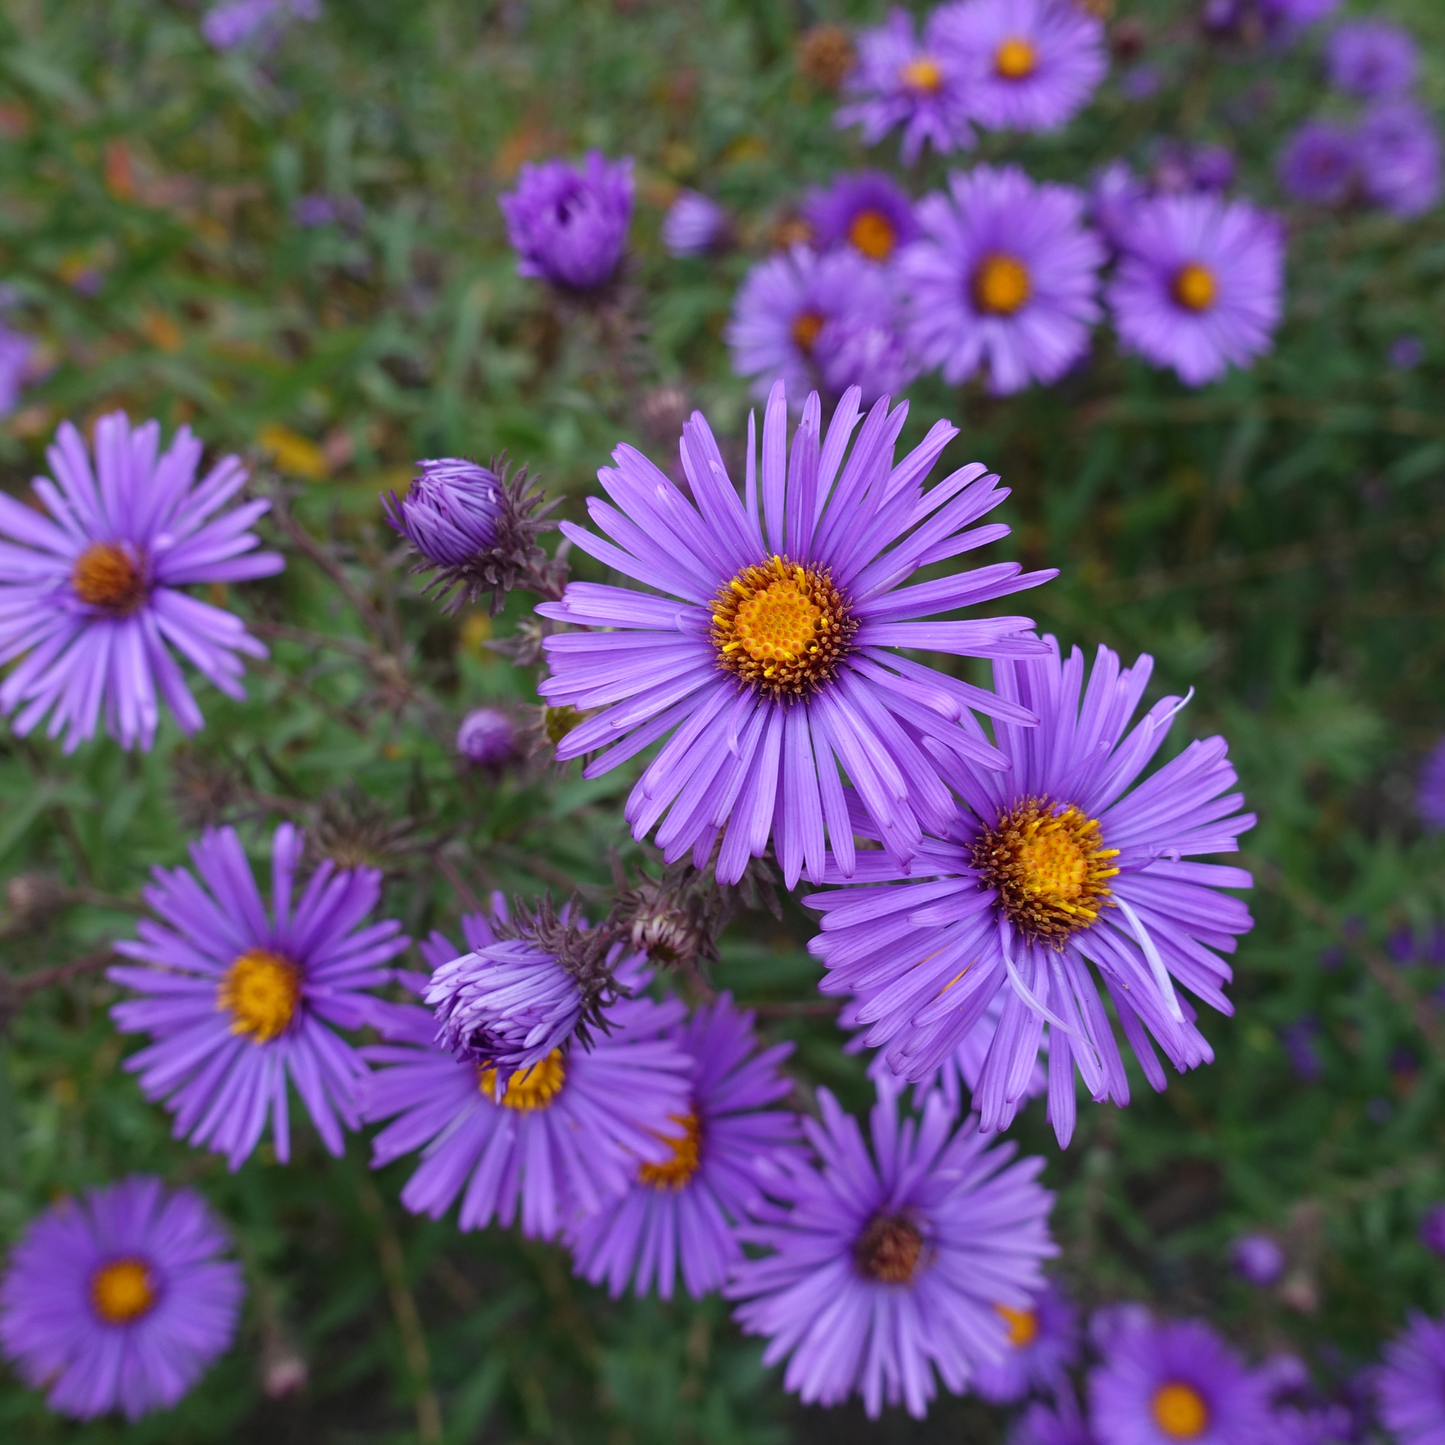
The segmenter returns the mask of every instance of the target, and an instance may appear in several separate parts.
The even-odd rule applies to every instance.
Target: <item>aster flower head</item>
[[[456,740],[457,753],[472,767],[497,770],[517,756],[518,741],[516,724],[508,713],[496,707],[483,707],[468,711],[458,729]]]
[[[727,214],[717,202],[698,192],[685,189],[680,191],[667,212],[661,230],[661,238],[667,251],[674,257],[696,256],[724,250],[733,242],[732,226]]]
[[[1418,1231],[1421,1243],[1437,1255],[1445,1259],[1445,1200],[1433,1204],[1427,1209],[1421,1218]]]
[[[1083,225],[1084,197],[1074,189],[1050,183],[1035,184],[1017,167],[982,166],[949,175],[949,193],[928,195],[916,207],[925,237],[900,256],[899,276],[910,302],[909,342],[925,366],[940,366],[945,381],[954,385],[986,367],[990,392],[1012,394],[1035,382],[1051,383],[1088,352],[1090,329],[1101,313],[1097,302],[1098,272],[1105,259],[1104,245]]]
[[[1267,1380],[1261,1373],[1251,1372],[1209,1326],[1200,1321],[1158,1322],[1137,1322],[1114,1332],[1104,1362],[1089,1377],[1090,1419],[1095,1436],[1111,1445],[1177,1445],[1184,1440],[1196,1445],[1260,1445],[1271,1438]]]
[[[669,1165],[690,1103],[692,1060],[665,1034],[682,1018],[682,1003],[633,998],[613,1003],[587,1049],[572,1041],[499,1085],[497,1071],[438,1047],[434,1012],[411,1004],[380,1004],[373,1019],[386,1042],[362,1051],[378,1068],[367,1084],[362,1107],[367,1120],[386,1123],[372,1141],[375,1168],[420,1148],[423,1158],[400,1195],[407,1210],[440,1219],[460,1197],[459,1228],[471,1231],[495,1221],[507,1228],[517,1219],[529,1237],[554,1238],[565,1225],[596,1211],[631,1188],[640,1164]],[[475,913],[463,918],[464,941],[474,954],[502,942],[489,918]],[[456,947],[436,932],[421,946],[424,959],[436,969],[457,956]],[[424,977],[402,973],[400,982],[417,994],[428,988]],[[633,972],[628,986],[640,987],[643,977]],[[494,899],[493,919],[502,913]]]
[[[1144,179],[1136,175],[1127,162],[1117,159],[1104,167],[1093,178],[1087,195],[1086,216],[1089,223],[1102,234],[1113,248],[1121,247],[1128,228],[1134,206],[1150,196],[1150,187]]]
[[[1432,116],[1414,101],[1400,99],[1378,103],[1367,111],[1360,124],[1358,134],[1362,185],[1369,200],[1400,218],[1409,219],[1431,210],[1439,201],[1441,189],[1441,144],[1439,132]]]
[[[1359,179],[1359,143],[1353,127],[1326,120],[1312,120],[1303,124],[1287,142],[1279,160],[1279,177],[1284,190],[1294,199],[1318,204],[1339,205],[1350,197]]]
[[[1283,1274],[1285,1266],[1285,1254],[1278,1242],[1268,1235],[1253,1233],[1240,1236],[1234,1240],[1230,1248],[1231,1259],[1236,1272],[1248,1282],[1262,1287],[1274,1284]]]
[[[1413,84],[1418,66],[1418,48],[1407,30],[1386,20],[1360,20],[1340,25],[1331,36],[1327,47],[1327,64],[1330,81],[1336,88],[1361,98],[1371,100],[1407,92]]]
[[[1199,194],[1157,197],[1135,207],[1124,256],[1106,294],[1123,347],[1160,366],[1172,367],[1187,385],[1199,386],[1220,376],[1232,365],[1245,366],[1270,349],[1272,333],[1280,318],[1284,251],[1283,235],[1275,218],[1245,202]]]
[[[851,387],[858,387],[861,404],[869,407],[881,397],[899,395],[916,379],[922,369],[908,341],[901,308],[896,307],[891,311],[839,320],[824,328],[815,347],[823,380],[829,396],[840,396]]]
[[[579,1274],[618,1297],[630,1286],[640,1296],[655,1288],[663,1299],[671,1299],[679,1273],[686,1292],[697,1299],[722,1287],[742,1253],[735,1230],[759,1203],[761,1165],[795,1152],[796,1118],[774,1107],[793,1087],[777,1067],[793,1048],[789,1043],[758,1051],[751,1013],[739,1012],[726,992],[667,1032],[693,1063],[689,1107],[673,1121],[679,1130],[666,1163],[639,1163],[629,1192],[608,1208],[573,1225],[566,1234]]]
[[[900,647],[996,657],[1041,651],[1020,617],[934,622],[916,621],[1032,586],[1053,576],[1002,563],[901,590],[915,570],[1007,535],[1003,526],[972,527],[1006,495],[978,463],[964,467],[925,493],[922,480],[957,429],[942,421],[896,466],[892,451],[908,409],[877,402],[848,451],[861,415],[857,390],[846,392],[824,435],[818,396],[809,396],[789,454],[787,394],[780,383],[769,398],[763,429],[761,478],[751,420],[744,494],[739,497],[704,418],[696,412],[684,431],[680,454],[694,502],[636,450],[622,445],[599,477],[612,502],[590,501],[590,516],[612,541],[564,522],[573,544],[656,592],[574,582],[560,602],[539,605],[541,615],[582,628],[545,639],[552,675],[540,685],[547,703],[601,711],[566,734],[556,754],[562,760],[606,747],[583,773],[593,778],[671,735],[634,787],[624,811],[637,839],[654,830],[669,863],[689,852],[701,868],[721,836],[717,881],[735,883],[772,840],[788,888],[803,874],[821,881],[827,835],[845,875],[853,870],[852,831],[838,769],[846,771],[892,858],[911,858],[930,819],[945,820],[952,806],[939,777],[939,756],[986,768],[1001,763],[967,709],[996,710],[1027,726],[1026,711],[897,654]]]
[[[1154,1088],[1165,1086],[1151,1036],[1180,1071],[1213,1058],[1175,982],[1223,1013],[1233,1012],[1220,987],[1231,975],[1222,957],[1252,924],[1244,904],[1216,890],[1251,886],[1242,870],[1184,861],[1189,855],[1233,851],[1254,817],[1236,813],[1241,801],[1222,737],[1195,743],[1132,790],[1185,701],[1163,698],[1131,731],[1127,728],[1153,671],[1148,655],[1126,670],[1109,648],[1100,648],[1088,683],[1079,649],[1063,661],[1052,638],[1046,656],[994,662],[997,694],[1039,716],[1037,730],[996,723],[998,741],[1013,763],[1010,771],[943,769],[963,801],[942,833],[924,840],[906,870],[876,850],[858,856],[851,887],[804,900],[824,915],[821,934],[808,945],[829,971],[820,986],[825,993],[851,993],[870,1046],[888,1045],[887,1062],[903,1078],[923,1080],[979,1028],[988,1052],[973,1100],[985,1130],[1007,1128],[1027,1094],[1048,1027],[1048,1115],[1065,1144],[1075,1123],[1075,1065],[1094,1100],[1128,1103],[1128,1082],[1090,964],[1103,979],[1126,1037]],[[854,828],[867,835],[871,826],[855,807]],[[991,1024],[988,1011],[1001,994],[1002,1010]]]
[[[140,920],[139,939],[116,942],[115,951],[142,964],[112,967],[107,976],[141,996],[113,1005],[112,1016],[122,1033],[148,1032],[153,1042],[125,1061],[147,1098],[163,1100],[176,1116],[174,1134],[225,1155],[233,1171],[252,1153],[270,1119],[276,1157],[289,1160],[288,1078],[295,1085],[326,1149],[338,1157],[344,1149],[341,1126],[359,1127],[353,1095],[366,1066],[334,1029],[361,1027],[376,1002],[368,992],[393,977],[386,964],[409,943],[393,920],[360,926],[380,897],[381,873],[373,868],[338,871],[328,859],[315,869],[297,901],[292,895],[305,840],[287,823],[275,832],[271,853],[272,901],[267,910],[235,829],[208,830],[190,849],[195,871],[157,868],[143,897],[161,921]]]
[[[802,1121],[820,1165],[779,1161],[754,1224],[741,1229],[742,1239],[772,1252],[738,1264],[725,1294],[741,1302],[733,1314],[746,1333],[766,1336],[765,1366],[789,1357],[783,1385],[807,1403],[838,1404],[857,1392],[871,1418],[899,1402],[920,1419],[935,1393],[935,1372],[948,1391],[962,1393],[980,1362],[1003,1357],[1008,1332],[999,1308],[1027,1310],[1042,1285],[1041,1261],[1057,1252],[1046,1227],[1053,1197],[1036,1182],[1043,1160],[1012,1162],[1013,1144],[988,1149],[971,1120],[955,1131],[941,1099],[930,1098],[920,1119],[899,1120],[894,1092],[883,1090],[870,1116],[871,1151],[856,1120],[845,1114],[829,1091],[818,1090],[821,1121]]]
[[[1006,1325],[1008,1349],[1000,1359],[978,1363],[971,1387],[981,1398],[996,1404],[1012,1404],[1035,1392],[1069,1391],[1067,1369],[1078,1361],[1080,1350],[1078,1316],[1075,1307],[1055,1284],[1050,1283],[1028,1306],[1018,1310],[1001,1305],[996,1306]]]
[[[1408,1317],[1406,1330],[1384,1346],[1384,1362],[1376,1377],[1380,1418],[1401,1445],[1445,1445],[1445,1320],[1433,1320],[1414,1310]]]
[[[320,14],[320,0],[223,0],[208,10],[201,23],[201,35],[215,50],[226,51],[252,44],[264,48],[274,44],[293,20],[316,20]]]
[[[1072,0],[956,0],[937,11],[938,34],[962,65],[970,115],[982,128],[1049,132],[1063,126],[1090,98],[1108,71],[1103,22]]]
[[[589,153],[581,170],[558,158],[540,164],[524,163],[519,170],[517,188],[499,198],[513,248],[518,253],[518,274],[543,279],[563,290],[578,293],[595,292],[614,279],[621,261],[631,220],[634,199],[633,164],[631,156],[612,162],[595,151]]]
[[[36,346],[35,339],[13,330],[0,321],[0,417],[7,416],[14,411],[30,369]]]
[[[881,264],[891,262],[900,248],[915,239],[919,232],[909,195],[889,176],[876,170],[837,176],[829,187],[812,190],[802,209],[816,247],[821,250],[847,245],[868,261]]]
[[[227,1233],[199,1195],[187,1189],[169,1190],[156,1177],[137,1176],[58,1202],[30,1224],[11,1252],[0,1292],[0,1347],[29,1385],[48,1390],[47,1404],[54,1412],[86,1420],[118,1409],[132,1422],[149,1412],[174,1406],[232,1341],[244,1288],[239,1265],[221,1257],[229,1248]]]
[[[903,130],[900,152],[903,163],[911,166],[927,143],[939,154],[971,148],[974,142],[965,65],[943,36],[941,9],[932,12],[919,38],[912,17],[903,9],[893,9],[882,26],[862,32],[857,39],[858,61],[844,82],[843,92],[848,101],[833,117],[838,127],[861,126],[865,143],[874,145],[897,126]]]
[[[49,736],[65,732],[67,753],[94,734],[103,710],[107,732],[124,747],[152,747],[163,700],[186,733],[198,731],[204,720],[173,653],[179,652],[228,697],[243,698],[241,655],[267,655],[237,617],[179,590],[190,585],[234,582],[276,574],[285,566],[279,554],[253,551],[259,539],[248,529],[270,506],[257,499],[218,516],[219,509],[243,487],[248,476],[237,457],[226,456],[196,484],[202,444],[183,426],[163,454],[155,420],[133,429],[124,413],[112,413],[95,424],[94,471],[84,440],[69,422],[63,423],[46,455],[55,479],[36,478],[32,489],[48,516],[4,495],[0,500],[0,581],[0,663],[14,663],[0,688],[0,712],[19,713],[11,726],[25,736],[49,713]]]

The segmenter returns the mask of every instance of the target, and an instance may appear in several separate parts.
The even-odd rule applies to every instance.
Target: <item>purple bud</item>
[[[1423,361],[1425,353],[1424,343],[1419,337],[1411,334],[1402,334],[1393,341],[1388,349],[1387,356],[1388,363],[1393,369],[1407,371],[1415,369]]]
[[[1419,1226],[1419,1239],[1424,1246],[1441,1257],[1445,1257],[1445,1202],[1437,1202],[1429,1207],[1421,1218]]]
[[[723,249],[730,243],[732,237],[731,226],[726,213],[715,201],[695,191],[683,190],[677,196],[667,213],[661,229],[661,238],[666,249],[674,257],[696,256]]]
[[[634,192],[631,157],[610,163],[599,152],[591,152],[582,171],[559,159],[521,167],[516,190],[498,198],[518,260],[518,274],[544,279],[566,290],[585,292],[598,289],[612,279],[620,263],[631,219]]]
[[[420,474],[414,479],[405,497],[384,499],[388,522],[411,542],[426,560],[440,567],[461,567],[496,545],[499,515],[504,501],[501,481],[493,471],[474,462],[456,459],[420,461]]]
[[[510,717],[499,709],[484,707],[468,712],[460,725],[456,739],[457,750],[466,761],[475,767],[498,768],[514,756],[516,751],[516,728]]]
[[[1232,1243],[1230,1252],[1233,1265],[1238,1274],[1249,1282],[1262,1287],[1272,1285],[1282,1276],[1286,1262],[1283,1249],[1273,1238],[1262,1234],[1248,1234],[1239,1237]]]
[[[1194,148],[1191,162],[1192,182],[1197,191],[1220,192],[1226,189],[1233,181],[1236,169],[1234,153],[1222,145],[1203,144]]]

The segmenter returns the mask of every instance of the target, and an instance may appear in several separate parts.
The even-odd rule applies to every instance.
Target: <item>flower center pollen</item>
[[[566,1070],[561,1049],[554,1049],[536,1064],[512,1074],[500,1102],[502,1106],[520,1112],[534,1112],[549,1107],[560,1093],[566,1078]],[[496,1070],[490,1067],[478,1070],[478,1083],[480,1091],[489,1098],[495,1100]]]
[[[972,849],[972,862],[979,871],[981,886],[995,888],[1002,912],[1027,940],[1062,947],[1065,937],[1096,922],[1101,907],[1110,906],[1108,880],[1118,874],[1118,868],[1109,866],[1120,850],[1104,848],[1099,824],[1072,805],[1065,806],[1049,799],[1029,798],[998,816],[996,827],[982,827]]]
[[[848,238],[853,247],[870,260],[880,262],[887,259],[892,253],[896,244],[896,231],[890,220],[877,209],[865,209],[854,217],[849,227]]]
[[[146,598],[146,586],[143,571],[121,545],[101,542],[87,547],[77,559],[71,577],[72,586],[81,603],[119,616],[127,616],[138,610]]]
[[[944,78],[942,68],[934,58],[921,54],[902,67],[899,73],[902,84],[913,91],[930,95],[937,93],[942,87]]]
[[[866,1277],[888,1284],[907,1284],[913,1280],[922,1256],[924,1240],[918,1228],[903,1214],[883,1215],[875,1215],[855,1244],[854,1255],[857,1266]]]
[[[1205,1401],[1198,1391],[1191,1386],[1178,1382],[1167,1382],[1154,1393],[1151,1407],[1154,1419],[1162,1432],[1172,1440],[1192,1440],[1204,1433],[1210,1422],[1210,1411]]]
[[[824,317],[817,311],[803,311],[792,323],[791,332],[792,338],[799,349],[805,356],[810,355],[818,337],[825,323]]]
[[[273,1041],[290,1026],[299,1007],[301,992],[301,971],[288,960],[265,949],[252,949],[238,956],[229,967],[218,988],[217,1008],[232,1013],[231,1033],[250,1037],[255,1044]]]
[[[858,625],[843,596],[831,579],[830,570],[806,568],[776,554],[765,564],[747,567],[720,590],[712,604],[712,637],[720,667],[776,699],[807,696],[832,679]]]
[[[1022,261],[1011,255],[997,253],[986,256],[977,267],[972,278],[973,299],[977,309],[986,314],[1004,316],[1013,315],[1030,299],[1032,289],[1029,271]]]
[[[1208,267],[1196,262],[1190,262],[1181,267],[1175,275],[1172,287],[1172,294],[1177,303],[1186,309],[1198,313],[1209,310],[1215,303],[1218,289],[1216,276]]]
[[[1025,1348],[1034,1342],[1039,1332],[1039,1325],[1036,1311],[1029,1309],[1021,1310],[1002,1305],[995,1305],[996,1312],[1003,1318],[1008,1330],[1009,1345],[1017,1349]]]
[[[111,1325],[129,1324],[147,1314],[156,1305],[157,1293],[149,1267],[138,1258],[126,1257],[111,1261],[94,1270],[90,1283],[91,1301],[101,1321]]]
[[[672,1149],[672,1157],[661,1164],[644,1163],[639,1167],[638,1176],[640,1182],[656,1190],[679,1190],[689,1182],[700,1166],[702,1139],[701,1124],[696,1114],[691,1112],[686,1115],[669,1117],[685,1131],[681,1137],[666,1139]]]
[[[994,58],[995,73],[1001,78],[1012,81],[1024,80],[1037,70],[1037,52],[1033,44],[1026,38],[1014,36],[1005,39],[997,48]]]

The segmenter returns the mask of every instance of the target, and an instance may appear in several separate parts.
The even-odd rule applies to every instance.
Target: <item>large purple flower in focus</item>
[[[1134,207],[1123,259],[1106,293],[1122,345],[1157,365],[1173,368],[1187,385],[1199,386],[1222,375],[1231,365],[1246,366],[1270,349],[1272,333],[1280,318],[1285,243],[1277,219],[1245,202],[1200,194],[1158,197]]]
[[[1431,210],[1439,201],[1441,190],[1441,139],[1433,117],[1413,100],[1394,100],[1380,103],[1366,112],[1358,131],[1362,184],[1369,199],[1398,217],[1409,219]]]
[[[996,1306],[1008,1329],[1008,1349],[1000,1359],[978,1363],[972,1387],[982,1398],[996,1404],[1014,1404],[1034,1392],[1045,1393],[1071,1390],[1066,1371],[1079,1359],[1080,1345],[1077,1310],[1056,1284],[1050,1283],[1027,1307],[1016,1309],[1001,1305]]]
[[[1263,1372],[1251,1372],[1208,1325],[1199,1321],[1157,1323],[1136,1317],[1111,1333],[1103,1364],[1090,1373],[1090,1422],[1099,1441],[1112,1445],[1267,1445],[1274,1439],[1268,1407],[1268,1381]]]
[[[953,385],[988,367],[990,392],[1001,395],[1019,391],[1034,381],[1053,382],[1088,351],[1090,327],[1101,315],[1096,295],[1105,250],[1099,238],[1083,226],[1084,195],[1066,186],[1033,183],[1019,168],[982,166],[949,176],[949,194],[932,194],[918,203],[917,214],[926,237],[905,251],[899,261],[900,280],[910,300],[909,340],[924,365],[941,367],[944,379]]]
[[[974,144],[964,63],[944,41],[941,29],[942,10],[935,10],[925,24],[921,40],[916,36],[913,18],[903,9],[893,9],[882,26],[862,32],[857,38],[858,62],[845,81],[844,93],[850,100],[834,116],[836,126],[861,125],[865,143],[875,144],[896,127],[904,128],[900,151],[904,164],[913,164],[926,142],[940,155]]]
[[[937,32],[951,54],[961,61],[970,116],[983,128],[1050,132],[1063,126],[1089,99],[1109,69],[1102,21],[1072,0],[957,0],[936,12]]]
[[[688,1293],[697,1298],[722,1287],[742,1252],[734,1229],[759,1202],[759,1164],[791,1150],[797,1131],[795,1115],[769,1107],[788,1095],[793,1085],[777,1068],[793,1047],[784,1043],[758,1052],[752,1014],[738,1011],[727,992],[667,1032],[693,1062],[690,1106],[673,1122],[684,1130],[672,1144],[672,1157],[662,1164],[641,1163],[629,1192],[620,1200],[568,1229],[567,1241],[575,1256],[577,1272],[595,1284],[606,1283],[614,1299],[630,1286],[640,1296],[655,1287],[662,1299],[671,1299],[678,1272]]]
[[[113,1005],[112,1016],[121,1032],[149,1032],[154,1041],[126,1061],[148,1099],[164,1099],[175,1114],[175,1135],[225,1154],[233,1171],[252,1153],[270,1119],[276,1157],[289,1160],[288,1078],[295,1085],[327,1151],[339,1157],[344,1147],[341,1126],[359,1127],[353,1095],[366,1066],[333,1029],[361,1027],[377,1002],[367,991],[392,979],[386,964],[409,943],[393,920],[360,926],[380,898],[381,872],[371,869],[337,871],[328,859],[315,870],[298,901],[292,896],[304,840],[292,825],[278,827],[271,847],[272,902],[269,914],[234,829],[209,830],[189,849],[196,871],[156,869],[144,897],[163,922],[140,921],[138,941],[117,941],[115,951],[148,966],[113,966],[107,976],[143,996]]]
[[[997,1306],[1026,1310],[1043,1283],[1040,1261],[1056,1252],[1046,1224],[1053,1197],[1035,1182],[1044,1161],[1030,1158],[1009,1165],[1013,1144],[989,1149],[971,1120],[954,1133],[951,1118],[937,1096],[927,1102],[921,1120],[898,1118],[896,1097],[884,1090],[871,1114],[871,1152],[857,1123],[827,1090],[817,1091],[822,1121],[803,1120],[821,1167],[782,1160],[765,1188],[776,1203],[760,1206],[757,1223],[741,1230],[742,1238],[772,1252],[738,1264],[726,1294],[743,1301],[734,1312],[745,1332],[769,1337],[763,1361],[768,1366],[790,1356],[783,1383],[806,1403],[838,1404],[858,1392],[870,1417],[877,1417],[884,1404],[901,1404],[921,1418],[935,1392],[934,1371],[948,1391],[963,1392],[980,1362],[999,1359],[1007,1348],[1006,1328]]]
[[[213,515],[243,486],[248,476],[237,457],[225,457],[197,484],[194,480],[203,445],[183,426],[162,455],[157,421],[133,429],[123,412],[100,418],[95,431],[95,471],[80,433],[66,421],[46,454],[56,481],[37,477],[32,488],[49,516],[0,494],[0,566],[0,663],[15,663],[0,688],[0,711],[21,710],[12,727],[25,736],[49,713],[49,736],[66,729],[67,753],[94,734],[103,707],[107,732],[125,748],[152,746],[163,700],[186,733],[198,731],[204,721],[171,650],[179,652],[228,697],[243,698],[241,653],[262,658],[267,652],[236,617],[178,590],[189,585],[235,582],[275,574],[285,566],[278,553],[251,553],[259,539],[248,529],[271,505],[256,499],[220,516]]]
[[[606,747],[585,772],[598,776],[672,734],[633,789],[624,811],[637,839],[654,830],[669,862],[688,853],[703,867],[721,834],[717,878],[730,883],[772,842],[789,888],[803,874],[821,882],[827,833],[843,874],[853,873],[853,832],[839,773],[846,772],[889,855],[903,867],[919,846],[924,828],[946,821],[954,809],[939,772],[945,757],[964,770],[1002,765],[968,713],[973,706],[1028,725],[1025,709],[897,654],[896,648],[917,648],[967,656],[1016,656],[1043,650],[1016,616],[934,622],[917,620],[969,607],[1048,580],[1052,572],[1025,574],[1008,562],[903,588],[918,567],[954,557],[1007,534],[1002,525],[972,526],[1006,496],[979,463],[962,468],[925,493],[922,480],[957,429],[941,420],[897,466],[892,453],[907,412],[880,399],[844,457],[861,414],[856,389],[844,394],[825,436],[817,394],[807,399],[789,458],[787,399],[781,383],[769,398],[763,430],[761,478],[751,420],[744,495],[739,497],[704,418],[696,412],[684,430],[680,453],[695,503],[631,446],[621,446],[598,476],[613,502],[589,501],[590,516],[612,541],[566,522],[562,529],[577,547],[656,592],[572,582],[560,602],[539,605],[541,615],[587,629],[555,634],[544,643],[552,672],[539,689],[550,705],[602,710],[569,733],[557,749],[562,760]]]
[[[1303,124],[1288,140],[1279,160],[1279,177],[1284,190],[1294,199],[1324,205],[1338,205],[1350,198],[1359,178],[1359,142],[1354,128],[1326,120],[1312,120]]]
[[[1198,742],[1129,791],[1164,739],[1182,700],[1166,697],[1131,731],[1125,731],[1152,673],[1152,658],[1122,670],[1115,654],[1101,646],[1088,684],[1080,651],[1063,661],[1051,637],[1047,656],[994,663],[999,696],[1040,716],[1037,730],[1000,723],[995,732],[1013,768],[995,773],[945,764],[943,774],[964,800],[942,834],[925,839],[907,870],[879,851],[858,855],[851,887],[804,900],[824,914],[823,931],[809,944],[828,969],[823,992],[853,992],[869,1045],[889,1044],[888,1062],[903,1078],[924,1079],[977,1028],[989,1030],[988,1056],[973,1100],[985,1130],[1007,1128],[1027,1094],[1046,1024],[1049,1048],[1048,1113],[1062,1144],[1075,1124],[1075,1064],[1093,1098],[1127,1104],[1130,1092],[1115,1037],[1089,964],[1101,974],[1123,1031],[1153,1087],[1163,1089],[1165,1077],[1148,1039],[1151,1034],[1181,1071],[1213,1058],[1173,980],[1225,1014],[1233,1011],[1221,988],[1231,973],[1221,957],[1252,924],[1244,904],[1216,890],[1251,886],[1250,876],[1238,869],[1181,861],[1190,855],[1232,851],[1254,818],[1236,813],[1241,802],[1223,738]],[[991,1026],[987,1011],[1001,993],[1003,1012]],[[855,828],[868,835],[872,825],[855,810]]]
[[[199,1195],[187,1189],[168,1191],[158,1178],[137,1175],[59,1202],[31,1223],[11,1252],[0,1294],[0,1345],[29,1385],[48,1390],[47,1403],[54,1412],[85,1420],[118,1409],[132,1422],[152,1410],[173,1407],[232,1341],[244,1288],[240,1266],[220,1257],[230,1247],[227,1233]]]
[[[829,186],[812,191],[801,210],[810,227],[814,245],[821,250],[847,245],[871,263],[889,263],[900,248],[917,238],[918,230],[910,197],[889,175],[871,171],[837,176]]]
[[[1404,1332],[1384,1346],[1384,1362],[1376,1377],[1381,1419],[1401,1445],[1445,1445],[1445,1320],[1433,1320],[1418,1312],[1411,1312]]]
[[[1365,99],[1375,99],[1407,92],[1413,83],[1418,65],[1418,49],[1410,34],[1401,27],[1384,20],[1362,20],[1339,25],[1328,41],[1327,60],[1330,81],[1339,89]]]
[[[512,246],[517,251],[519,275],[542,278],[563,289],[580,293],[595,291],[613,279],[621,260],[632,215],[634,188],[631,157],[611,162],[594,150],[580,170],[561,160],[521,165],[516,190],[499,197]]]

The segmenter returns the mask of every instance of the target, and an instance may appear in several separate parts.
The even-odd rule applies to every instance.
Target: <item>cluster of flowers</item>
[[[1287,143],[1279,161],[1280,182],[1289,195],[1304,202],[1332,206],[1368,203],[1405,218],[1423,214],[1438,202],[1441,189],[1441,143],[1431,114],[1410,97],[1418,66],[1417,48],[1407,31],[1385,20],[1365,20],[1339,25],[1327,44],[1327,74],[1336,91],[1366,102],[1363,114],[1350,122],[1320,117],[1306,122]]]

